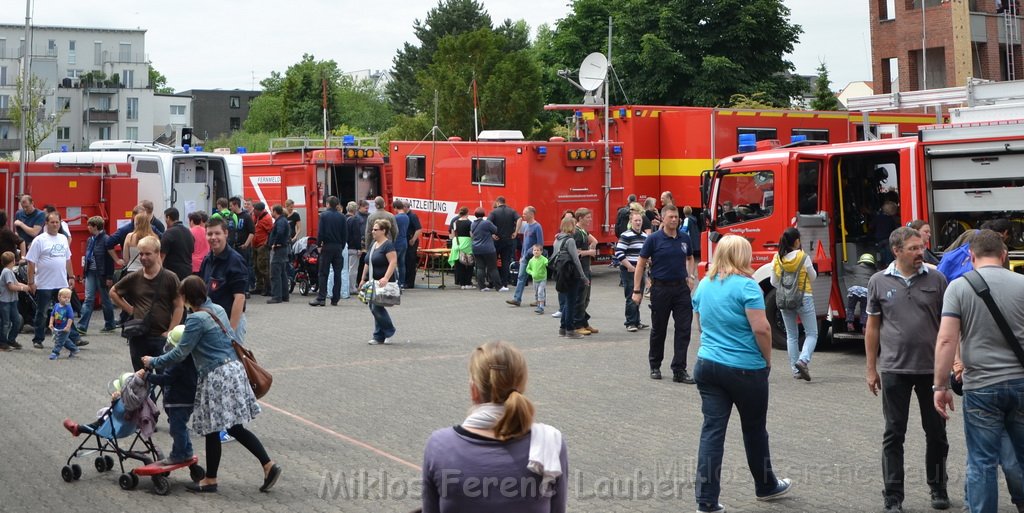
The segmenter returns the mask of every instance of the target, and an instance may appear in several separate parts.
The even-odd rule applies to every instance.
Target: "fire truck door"
[[[820,316],[828,311],[833,276],[832,271],[831,221],[829,213],[823,209],[822,198],[826,197],[824,186],[826,182],[824,175],[826,168],[821,160],[801,158],[798,163],[798,174],[796,197],[798,201],[798,209],[795,226],[799,229],[803,248],[811,259],[817,272],[817,277],[812,286],[816,311]]]
[[[206,161],[201,159],[175,159],[173,165],[171,187],[171,206],[177,208],[182,218],[186,218],[189,213],[199,210],[205,210],[211,212],[212,204],[213,178],[212,173],[209,169]]]

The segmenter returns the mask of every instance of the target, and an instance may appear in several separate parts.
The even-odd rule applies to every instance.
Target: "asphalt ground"
[[[287,304],[269,305],[255,296],[248,306],[249,345],[276,379],[270,393],[262,400],[263,412],[250,426],[285,472],[271,493],[258,493],[263,476],[256,460],[236,442],[224,446],[218,494],[194,495],[185,491],[187,472],[172,473],[170,495],[156,496],[147,478],[132,492],[119,489],[117,472],[97,473],[90,454],[73,460],[83,468],[81,480],[63,483],[59,471],[79,441],[60,426],[65,417],[88,423],[107,400],[107,381],[130,368],[126,343],[116,335],[91,334],[78,360],[47,361],[48,350],[32,349],[28,334],[20,337],[24,350],[0,354],[0,510],[15,512],[171,511],[408,512],[417,507],[423,445],[432,431],[461,422],[469,407],[467,364],[469,353],[483,341],[501,339],[513,342],[525,353],[531,374],[526,395],[536,403],[537,420],[561,428],[569,447],[569,510],[585,512],[670,512],[695,510],[693,483],[701,418],[699,396],[694,386],[649,380],[647,359],[648,331],[629,333],[623,327],[623,294],[615,271],[597,268],[590,311],[599,333],[577,341],[557,337],[558,319],[505,304],[512,294],[454,289],[428,288],[421,277],[418,288],[405,293],[402,305],[391,309],[398,331],[393,346],[368,346],[373,321],[366,307],[353,298],[336,307],[313,308],[297,293]],[[773,503],[756,503],[735,414],[730,427],[724,461],[722,503],[737,512],[881,511],[881,443],[883,427],[880,399],[869,394],[864,381],[863,345],[855,344],[817,351],[811,365],[813,382],[794,381],[785,367],[786,353],[775,350],[768,424],[776,473],[795,482],[790,496]],[[912,413],[906,446],[908,512],[931,511],[924,473],[924,436],[917,413]],[[961,508],[965,454],[960,411],[948,425],[950,490],[955,512]],[[154,441],[167,452],[171,445],[163,417]],[[192,439],[203,464],[204,441]],[[1014,511],[1004,491],[1001,511]],[[691,367],[698,344],[694,341],[689,350]],[[649,309],[642,307],[642,319],[649,323]],[[667,360],[661,369],[670,378]]]

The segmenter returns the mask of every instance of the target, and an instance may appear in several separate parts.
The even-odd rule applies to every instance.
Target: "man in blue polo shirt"
[[[691,289],[694,284],[694,263],[689,235],[679,232],[680,218],[676,205],[669,204],[662,208],[661,216],[662,220],[661,229],[648,236],[640,252],[635,271],[632,301],[639,305],[643,297],[641,285],[644,270],[650,262],[651,289],[651,324],[649,358],[652,379],[661,379],[660,366],[664,357],[664,346],[669,315],[674,319],[674,353],[671,365],[674,383],[695,384],[687,369],[687,353],[690,340],[692,317]]]
[[[240,342],[244,342],[247,322],[244,314],[246,301],[245,294],[248,288],[248,268],[243,257],[228,245],[228,226],[223,218],[218,217],[209,219],[206,228],[207,238],[211,251],[203,260],[198,274],[207,284],[208,296],[212,302],[222,307],[229,316],[231,326]]]
[[[522,248],[522,254],[516,288],[513,299],[505,301],[512,306],[520,306],[527,280],[527,265],[532,257],[532,249],[534,245],[539,244],[543,245],[544,241],[543,231],[540,223],[536,221],[536,209],[532,206],[528,206],[523,210],[522,221],[522,232],[524,236]],[[535,303],[530,306],[537,306]]]
[[[26,194],[21,196],[20,201],[21,210],[16,212],[14,218],[14,226],[17,233],[25,243],[26,252],[30,246],[35,237],[42,233],[46,224],[46,216],[45,212],[34,207],[34,202],[31,196]],[[25,254],[19,256],[24,259]]]

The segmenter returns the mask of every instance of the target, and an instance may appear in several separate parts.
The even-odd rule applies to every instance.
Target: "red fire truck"
[[[866,227],[885,201],[895,201],[899,206],[899,221],[904,224],[915,219],[927,219],[933,228],[932,247],[941,250],[958,233],[942,227],[976,227],[986,220],[998,217],[1021,218],[1024,202],[1024,119],[924,126],[916,137],[818,146],[783,147],[723,158],[707,177],[705,208],[710,227],[702,242],[703,254],[710,261],[717,241],[727,233],[745,237],[753,244],[754,276],[765,292],[767,314],[773,326],[773,345],[785,347],[785,331],[775,305],[775,292],[769,284],[772,256],[777,252],[780,234],[790,225],[800,228],[802,244],[819,272],[812,293],[820,321],[819,338],[826,343],[845,330],[845,322],[829,322],[845,318],[846,275],[862,253],[878,253],[879,244]],[[1018,224],[1011,243],[1011,259],[1019,259],[1024,248]],[[700,269],[703,274],[708,262],[700,262]]]
[[[771,140],[787,143],[801,138],[832,143],[853,141],[864,137],[859,114],[842,112],[725,109],[652,106],[624,106],[610,109],[607,151],[603,138],[604,130],[603,107],[553,106],[548,109],[573,109],[571,137],[541,142],[521,140],[523,136],[499,132],[492,136],[482,133],[479,141],[392,141],[390,149],[395,197],[408,199],[412,207],[427,217],[423,221],[425,229],[446,237],[448,224],[460,206],[491,208],[495,197],[504,195],[509,205],[519,209],[528,205],[536,206],[550,244],[562,211],[586,206],[594,211],[594,233],[605,248],[614,242],[615,213],[632,193],[642,200],[668,190],[673,191],[677,204],[700,207],[700,172],[712,168],[716,159],[738,152],[741,135],[758,141]],[[870,118],[869,131],[876,137],[889,138],[916,132],[918,125],[935,122],[934,114],[889,114]],[[609,172],[604,169],[607,156]]]
[[[271,140],[270,152],[242,154],[243,196],[266,203],[268,208],[275,204],[284,204],[287,199],[292,199],[303,220],[307,235],[316,236],[318,209],[323,206],[328,196],[337,196],[344,205],[349,201],[383,196],[387,201],[390,197],[389,183],[385,168],[385,161],[375,138],[344,137],[330,137],[327,141],[304,138],[287,138]]]
[[[132,209],[139,201],[137,179],[131,176],[131,165],[127,163],[106,163],[65,164],[50,162],[32,162],[26,164],[24,181],[26,193],[33,197],[36,208],[52,205],[59,211],[71,230],[72,256],[81,256],[85,254],[86,242],[89,236],[87,221],[89,217],[100,216],[107,221],[106,229],[110,232],[116,230],[118,221],[130,219]],[[18,162],[0,162],[0,205],[8,214],[9,223],[13,221],[14,212],[20,208],[17,197],[21,179]],[[81,276],[81,258],[72,258],[76,275]]]

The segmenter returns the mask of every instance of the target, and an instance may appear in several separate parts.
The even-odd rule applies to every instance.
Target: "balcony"
[[[83,122],[91,124],[112,124],[118,122],[118,115],[119,111],[116,109],[99,109],[91,108],[83,111]]]
[[[4,107],[6,108],[0,108],[0,120],[11,120],[12,118],[12,113],[13,109],[12,108],[8,108]]]
[[[16,151],[20,149],[20,139],[16,138],[5,138],[0,140],[0,152],[12,151]]]

